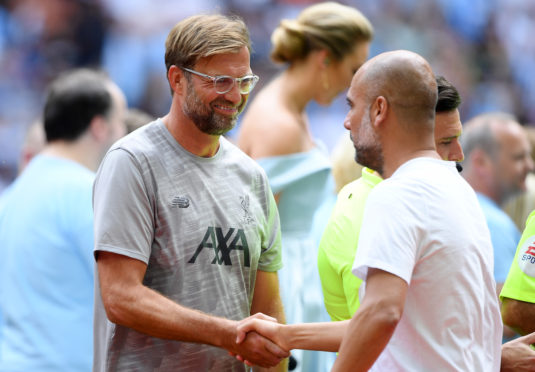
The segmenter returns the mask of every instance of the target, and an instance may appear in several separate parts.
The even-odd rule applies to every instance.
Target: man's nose
[[[242,98],[242,94],[240,93],[240,89],[238,84],[234,83],[232,87],[228,92],[224,93],[224,95],[225,99],[235,104],[239,104],[241,102]]]
[[[447,159],[451,161],[462,162],[464,159],[464,155],[461,144],[458,140],[455,140],[455,143],[452,143],[452,150],[450,153],[449,159]]]

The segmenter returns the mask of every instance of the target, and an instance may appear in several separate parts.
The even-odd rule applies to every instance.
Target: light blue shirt
[[[517,246],[522,235],[510,217],[491,199],[480,193],[476,193],[481,207],[486,218],[487,224],[490,231],[494,254],[494,276],[496,283],[504,283],[507,277],[509,269],[514,258]]]
[[[283,266],[278,272],[281,296],[288,324],[308,322],[328,322],[330,318],[324,306],[323,295],[317,264],[317,257],[319,242],[336,199],[334,184],[328,155],[322,144],[304,152],[261,158],[257,161],[265,170],[274,194],[279,194],[278,207],[281,225]],[[335,353],[304,350],[293,350],[292,353],[298,364],[294,372],[323,372],[331,369],[335,358]]]
[[[91,371],[93,343],[92,335],[93,321],[93,216],[91,199],[94,173],[75,162],[64,159],[37,155],[1,199],[0,206],[0,312],[3,318],[0,341],[0,371],[34,371],[45,372],[74,371]]]

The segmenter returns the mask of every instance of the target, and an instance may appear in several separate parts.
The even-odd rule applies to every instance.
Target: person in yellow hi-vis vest
[[[535,331],[535,211],[532,212],[526,221],[526,226],[516,251],[515,257],[511,266],[505,283],[500,295],[502,302],[501,312],[504,323],[508,325],[521,334],[527,334]]]

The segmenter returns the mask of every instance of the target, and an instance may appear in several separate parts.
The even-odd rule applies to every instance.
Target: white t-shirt
[[[493,276],[493,250],[484,216],[472,189],[457,172],[454,163],[430,158],[416,158],[405,163],[388,179],[379,184],[370,194],[365,210],[353,271],[355,275],[365,280],[368,268],[378,268],[400,277],[409,284],[403,315],[391,339],[370,371],[500,371],[502,325]]]

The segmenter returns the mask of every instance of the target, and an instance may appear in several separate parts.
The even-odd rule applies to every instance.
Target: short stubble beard
[[[232,129],[236,124],[238,115],[232,116],[226,116],[218,114],[210,107],[208,107],[204,104],[196,93],[195,89],[190,79],[187,79],[188,92],[182,109],[184,113],[195,125],[203,133],[211,135],[223,135]],[[230,104],[222,99],[218,99],[210,104],[211,105],[218,102],[228,105]],[[242,111],[243,107],[239,110],[238,114]]]
[[[356,152],[355,157],[356,162],[378,172],[379,174],[383,175],[384,160],[382,146],[376,134],[371,127],[371,123],[369,117],[369,107],[365,113],[358,131],[358,137],[356,140],[352,138]]]

